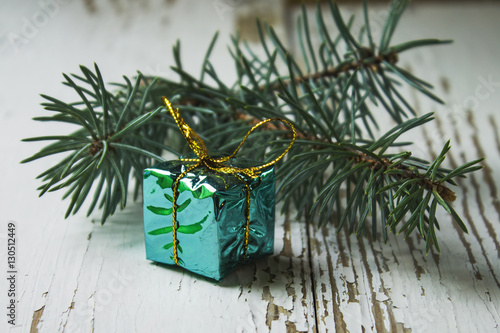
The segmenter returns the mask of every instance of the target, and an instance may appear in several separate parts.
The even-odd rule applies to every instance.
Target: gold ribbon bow
[[[239,174],[243,174],[252,178],[256,178],[260,174],[261,170],[276,163],[290,150],[296,138],[296,130],[292,123],[285,119],[279,118],[271,118],[261,121],[255,125],[249,130],[236,149],[230,156],[215,158],[209,156],[204,142],[196,132],[189,127],[181,116],[178,107],[174,110],[171,103],[166,97],[162,97],[163,101],[189,145],[191,149],[198,157],[194,159],[181,159],[182,161],[195,162],[195,164],[189,167],[177,177],[173,184],[173,198],[172,225],[174,261],[178,265],[177,243],[178,243],[176,235],[178,226],[176,222],[177,210],[177,194],[180,180],[187,174],[194,169],[200,166],[204,166],[214,171],[233,175],[243,183],[246,189],[246,202],[245,209],[246,227],[243,259],[245,258],[247,250],[249,238],[250,187]],[[289,145],[281,155],[269,162],[258,166],[246,168],[239,168],[224,164],[235,156],[250,134],[260,126],[270,121],[279,121],[284,123],[289,126],[293,134],[293,137]]]

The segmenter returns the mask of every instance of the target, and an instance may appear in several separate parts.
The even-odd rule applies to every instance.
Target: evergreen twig
[[[320,46],[313,45],[305,7],[298,21],[299,45],[306,69],[298,65],[299,61],[284,45],[270,26],[257,22],[260,39],[266,56],[262,58],[255,55],[250,47],[234,35],[230,50],[237,73],[236,83],[229,85],[220,79],[209,58],[218,36],[214,36],[208,47],[199,78],[184,71],[179,42],[174,47],[175,71],[179,76],[178,81],[138,76],[133,84],[126,76],[123,83],[116,83],[117,92],[107,90],[98,67],[93,70],[81,66],[82,75],[65,76],[65,83],[78,93],[81,101],[69,104],[43,94],[45,110],[56,112],[54,116],[34,118],[39,121],[66,122],[80,127],[71,134],[31,138],[24,141],[55,140],[23,163],[53,154],[67,153],[60,162],[38,176],[43,182],[39,194],[69,188],[63,197],[72,196],[66,216],[79,210],[95,183],[88,214],[98,205],[102,210],[102,223],[120,206],[126,206],[129,183],[134,185],[134,198],[139,194],[142,181],[142,169],[161,159],[164,151],[178,155],[186,151],[186,145],[162,106],[160,96],[165,95],[183,112],[183,116],[200,134],[210,147],[217,147],[222,151],[231,151],[250,127],[263,118],[282,117],[292,121],[298,131],[297,141],[278,169],[278,199],[284,201],[283,210],[295,206],[299,215],[305,213],[319,215],[319,223],[325,223],[338,215],[337,229],[346,226],[350,232],[361,235],[369,222],[375,238],[380,231],[385,241],[388,231],[402,232],[407,236],[416,231],[426,240],[427,251],[434,246],[439,250],[435,231],[439,226],[436,214],[438,204],[451,214],[459,227],[466,231],[466,227],[452,206],[456,196],[449,186],[456,185],[455,178],[480,169],[480,160],[471,161],[453,170],[441,167],[450,148],[448,141],[435,161],[428,162],[412,156],[411,152],[399,152],[400,147],[410,143],[398,141],[401,135],[432,120],[432,114],[418,115],[400,91],[400,86],[404,83],[438,102],[443,102],[432,93],[430,84],[398,66],[399,54],[418,47],[450,43],[446,40],[424,39],[391,45],[391,40],[403,11],[408,4],[407,0],[393,0],[378,46],[374,43],[365,0],[363,4],[363,19],[365,23],[357,39],[352,30],[353,19],[345,22],[335,2],[329,2],[328,11],[337,28],[336,36],[326,28],[326,18],[319,4],[316,15]],[[280,124],[269,123],[259,132],[248,139],[254,144],[247,152],[255,159],[269,160],[290,142]],[[396,125],[385,134],[379,135],[378,124],[379,110],[385,110]]]

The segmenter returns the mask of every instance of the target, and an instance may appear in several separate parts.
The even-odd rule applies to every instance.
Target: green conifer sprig
[[[443,207],[465,232],[467,228],[452,206],[455,196],[449,185],[456,185],[455,178],[480,169],[480,160],[472,161],[452,170],[441,167],[450,146],[448,142],[434,162],[427,162],[399,150],[410,143],[398,141],[401,135],[432,120],[432,114],[418,115],[401,93],[401,85],[406,84],[438,102],[443,102],[431,92],[431,85],[398,66],[399,54],[415,48],[450,43],[435,39],[423,39],[392,45],[391,40],[401,16],[409,1],[397,0],[392,3],[379,41],[375,42],[369,24],[367,1],[363,2],[363,27],[356,38],[352,29],[354,19],[344,20],[337,5],[330,1],[326,12],[318,5],[315,22],[319,36],[319,45],[315,45],[311,37],[311,27],[304,7],[297,23],[302,61],[287,49],[271,27],[258,22],[257,26],[265,57],[260,57],[236,35],[229,51],[233,58],[237,76],[237,81],[230,85],[220,79],[209,58],[217,39],[217,33],[210,43],[204,59],[200,76],[196,77],[184,70],[179,42],[174,46],[175,72],[180,76],[178,80],[137,76],[134,85],[126,76],[113,92],[107,89],[97,66],[93,71],[81,66],[82,75],[65,76],[65,83],[79,94],[80,102],[67,103],[42,95],[48,101],[42,104],[46,110],[56,112],[53,116],[34,118],[39,121],[54,121],[74,124],[80,128],[68,135],[31,138],[24,141],[56,140],[23,162],[59,153],[67,153],[62,161],[39,175],[43,182],[40,193],[68,188],[64,197],[72,195],[66,216],[79,210],[92,188],[94,194],[88,210],[89,215],[98,203],[102,210],[102,222],[120,206],[125,207],[129,184],[134,184],[134,198],[140,192],[142,169],[162,159],[161,154],[166,151],[179,155],[187,152],[186,144],[161,104],[161,95],[167,96],[210,147],[226,153],[234,149],[248,129],[259,120],[272,117],[283,117],[293,122],[298,131],[298,139],[285,160],[278,167],[278,199],[284,201],[283,210],[297,208],[299,214],[319,215],[320,224],[337,218],[337,230],[345,226],[353,233],[362,234],[370,223],[374,237],[381,232],[385,241],[389,232],[402,232],[407,236],[416,231],[427,241],[427,250],[437,245],[436,230],[439,226],[436,216],[437,205]],[[285,128],[278,124],[269,123],[259,132],[249,138],[250,148],[245,151],[254,159],[269,160],[279,154],[290,139]],[[377,121],[383,109],[396,124],[390,131],[380,136]],[[337,27],[336,31],[327,30],[326,19],[332,19]]]
[[[22,161],[24,163],[55,154],[69,152],[61,161],[38,176],[44,183],[38,188],[40,196],[47,192],[68,188],[63,198],[71,196],[71,201],[65,216],[69,216],[71,212],[75,213],[79,210],[94,184],[97,183],[88,211],[89,215],[99,201],[99,208],[103,208],[102,217],[103,224],[109,215],[113,214],[118,205],[125,206],[130,175],[132,172],[137,182],[142,180],[141,168],[155,160],[163,160],[160,156],[162,150],[171,150],[170,147],[149,138],[163,136],[164,132],[161,124],[154,124],[150,121],[162,111],[162,107],[154,107],[148,97],[150,89],[154,86],[154,82],[144,85],[144,78],[139,74],[134,85],[124,76],[125,83],[117,94],[113,94],[107,91],[97,65],[94,72],[82,66],[82,75],[64,75],[64,84],[74,89],[82,100],[76,103],[67,103],[45,95],[41,95],[47,102],[41,103],[45,110],[55,112],[55,115],[33,118],[38,121],[49,122],[63,122],[73,124],[81,128],[69,135],[61,136],[47,136],[24,139],[23,141],[55,140],[56,142],[45,147],[41,151]],[[136,187],[136,196],[140,187]]]

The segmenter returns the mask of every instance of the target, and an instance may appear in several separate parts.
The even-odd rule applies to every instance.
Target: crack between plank
[[[76,285],[71,301],[70,305],[66,310],[61,313],[61,317],[66,313],[67,313],[66,319],[63,325],[63,318],[61,318],[61,320],[59,327],[63,326],[61,332],[64,333],[65,331],[66,326],[68,322],[71,311],[74,307],[75,303],[75,299],[79,285],[79,282],[83,266],[84,266],[85,259],[89,249],[91,241],[91,236],[93,231],[92,231],[88,234],[87,238],[88,242],[84,253],[82,259],[81,265],[76,279]]]
[[[43,316],[43,310],[40,314],[38,318],[35,317],[35,313],[46,306],[47,300],[47,296],[52,286],[54,278],[54,274],[52,274],[48,285],[47,291],[46,291],[41,295],[45,297],[45,304],[39,309],[34,311],[34,314],[31,327],[30,332],[38,332],[37,326],[41,320],[42,314]],[[42,258],[44,258],[46,253],[47,253],[47,247],[44,247]],[[35,318],[37,319],[35,327],[34,326],[35,331],[31,331],[33,330],[33,320],[35,320]],[[56,260],[56,265],[60,257],[61,253],[59,250],[58,255],[58,256]],[[67,231],[67,227],[64,231],[63,237],[65,239]],[[23,294],[24,296],[24,292],[23,290]],[[52,238],[52,233],[51,236]]]
[[[312,243],[310,228],[311,227],[310,220],[307,214],[305,219],[306,223],[307,247],[307,256],[309,263],[310,274],[312,295],[313,301],[314,316],[315,332],[319,333],[318,318],[317,309],[318,305],[317,302],[316,287],[312,261],[313,260],[312,256],[311,241]]]
[[[101,262],[100,267],[97,278],[94,292],[89,296],[88,300],[95,297],[97,290],[96,290],[99,283],[103,267],[103,263],[104,259],[102,259]],[[94,332],[95,326],[95,316],[96,304],[96,300],[94,299],[92,311],[92,315],[91,324],[92,332]]]

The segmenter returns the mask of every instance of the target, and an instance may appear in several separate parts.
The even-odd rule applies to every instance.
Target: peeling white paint
[[[486,164],[494,177],[490,181],[480,174],[474,175],[475,187],[467,180],[467,188],[458,191],[455,207],[462,217],[468,213],[479,237],[473,232],[462,238],[446,215],[440,215],[442,230],[439,235],[442,255],[425,254],[425,245],[414,235],[408,241],[390,235],[387,245],[356,238],[309,226],[310,240],[304,222],[287,222],[283,216],[277,218],[275,255],[242,267],[219,284],[203,279],[181,270],[158,265],[145,260],[140,204],[133,204],[101,226],[80,214],[67,221],[63,220],[66,202],[60,202],[58,194],[49,194],[38,200],[35,189],[39,184],[31,177],[54,162],[49,159],[26,165],[18,165],[19,160],[36,152],[36,144],[19,143],[20,138],[45,134],[49,128],[28,120],[41,113],[39,92],[70,98],[58,82],[61,72],[76,71],[79,63],[90,65],[96,59],[109,81],[119,80],[121,74],[133,75],[136,69],[169,76],[168,65],[173,63],[170,48],[179,36],[183,42],[183,56],[190,69],[197,73],[203,54],[198,51],[208,44],[213,32],[221,29],[219,45],[212,55],[214,66],[223,70],[222,78],[232,78],[234,73],[224,68],[229,56],[224,48],[237,16],[249,9],[234,2],[221,20],[211,2],[176,1],[169,5],[155,1],[139,7],[121,2],[99,2],[96,13],[90,14],[81,2],[74,1],[67,5],[15,55],[0,44],[0,73],[9,80],[0,81],[1,90],[9,94],[0,95],[0,142],[4,142],[3,175],[22,175],[2,178],[0,209],[5,220],[15,220],[18,226],[19,252],[18,290],[20,297],[16,327],[7,327],[10,332],[28,332],[33,322],[40,332],[197,332],[335,332],[375,332],[378,327],[395,332],[416,331],[498,331],[500,291],[495,281],[500,271],[497,249],[499,216],[494,205],[499,200],[491,195],[492,186],[500,191],[500,151],[495,140],[500,120],[497,110],[500,100],[498,91],[481,102],[471,117],[476,127],[464,121],[467,117],[445,107],[437,109],[440,122],[428,124],[425,132],[416,131],[410,139],[417,141],[416,150],[424,156],[428,138],[434,152],[439,151],[445,139],[453,138],[453,159],[459,164],[479,157],[475,140],[489,155]],[[487,77],[497,65],[500,54],[497,39],[499,7],[491,3],[465,7],[426,6],[411,7],[396,35],[396,40],[431,37],[455,38],[455,46],[424,49],[401,57],[401,63],[436,85],[438,94],[452,104],[475,92],[478,76]],[[26,1],[0,3],[0,36],[16,28],[20,18],[38,10],[38,5]],[[421,114],[438,108],[424,97],[406,92]],[[279,34],[288,28],[282,15],[297,13],[277,6]],[[485,219],[495,224],[496,239]],[[438,84],[444,77],[449,83],[446,89]],[[5,262],[5,253],[0,251],[0,262]],[[482,29],[481,22],[491,28]]]

